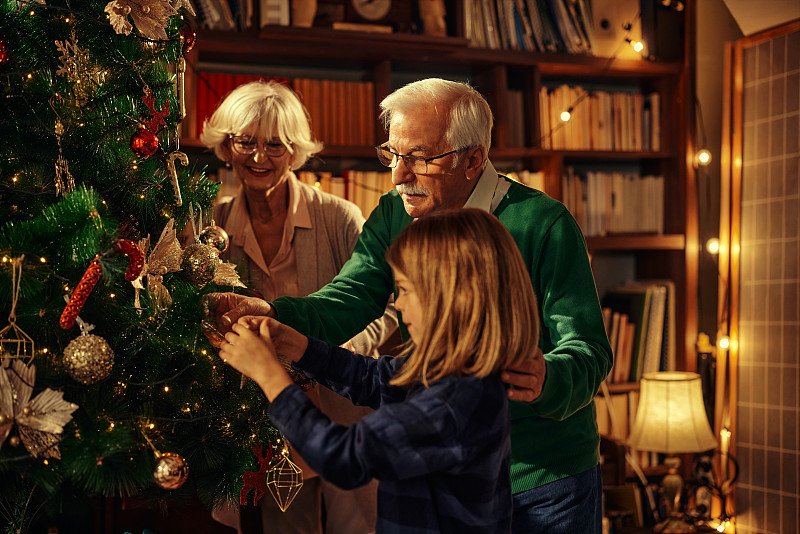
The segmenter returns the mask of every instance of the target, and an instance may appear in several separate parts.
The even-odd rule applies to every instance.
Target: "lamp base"
[[[686,522],[678,515],[674,515],[659,523],[654,526],[653,531],[658,534],[688,534],[697,532],[696,531],[693,525]]]

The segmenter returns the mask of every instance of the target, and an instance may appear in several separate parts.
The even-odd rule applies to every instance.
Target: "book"
[[[646,343],[645,342],[647,333],[646,327],[649,323],[650,300],[652,292],[648,291],[649,287],[644,285],[638,286],[623,285],[613,287],[608,290],[601,300],[602,305],[618,312],[626,313],[629,319],[635,326],[633,345],[631,352],[630,372],[626,381],[638,381],[641,377],[641,363],[644,359]]]

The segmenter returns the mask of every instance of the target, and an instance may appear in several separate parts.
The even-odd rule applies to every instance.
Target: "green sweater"
[[[542,320],[540,345],[544,352],[547,365],[545,384],[541,396],[531,403],[511,402],[512,478],[513,493],[518,493],[589,469],[598,464],[599,436],[593,398],[612,366],[612,355],[605,329],[584,239],[578,225],[563,205],[539,191],[512,182],[504,197],[493,212],[512,234],[531,274]],[[385,259],[385,251],[400,231],[412,221],[395,190],[383,195],[364,227],[352,256],[333,281],[308,297],[300,298],[282,297],[273,302],[279,320],[310,336],[338,345],[349,339],[382,313],[394,287],[392,272]]]

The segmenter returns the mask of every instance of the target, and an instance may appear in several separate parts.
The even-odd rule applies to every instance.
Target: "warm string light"
[[[702,149],[697,152],[695,157],[695,161],[697,165],[706,166],[710,164],[712,160],[712,156],[710,151],[706,149]]]
[[[706,244],[706,249],[710,254],[715,255],[719,253],[720,249],[720,243],[718,238],[710,238]]]
[[[638,53],[642,53],[644,51],[645,47],[644,43],[640,41],[628,38],[624,40],[632,47],[634,51]]]

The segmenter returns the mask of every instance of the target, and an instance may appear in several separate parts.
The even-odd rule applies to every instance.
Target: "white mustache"
[[[400,184],[396,186],[397,193],[401,194],[412,195],[429,196],[430,192],[425,188],[416,184]]]

